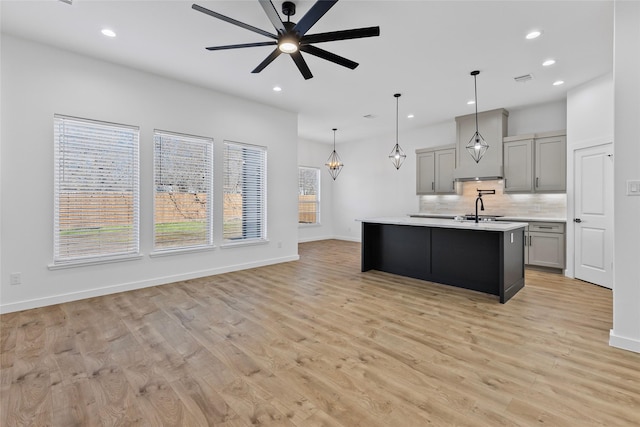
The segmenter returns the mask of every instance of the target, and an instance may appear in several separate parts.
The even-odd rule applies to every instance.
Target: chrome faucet
[[[495,194],[495,190],[485,190],[477,189],[478,193],[475,204],[475,223],[479,223],[478,216],[478,202],[480,202],[481,211],[485,210],[482,198],[482,195],[489,194]]]

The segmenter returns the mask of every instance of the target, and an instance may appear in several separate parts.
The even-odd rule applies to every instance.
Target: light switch
[[[640,180],[631,180],[627,181],[627,195],[630,196],[640,196]]]

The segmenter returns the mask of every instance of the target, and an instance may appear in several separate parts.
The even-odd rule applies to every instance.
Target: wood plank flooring
[[[360,273],[360,245],[352,242],[325,241],[300,244],[300,261],[215,276],[0,316],[1,328],[0,426],[298,426],[503,426],[514,425],[591,426],[640,426],[640,355],[607,346],[612,319],[612,296],[609,290],[553,274],[527,270],[525,288],[504,306],[493,296],[374,271]]]

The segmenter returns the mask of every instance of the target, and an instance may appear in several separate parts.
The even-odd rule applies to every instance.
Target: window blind
[[[266,147],[261,147],[225,141],[224,146],[224,182],[223,237],[226,242],[247,240],[266,239]]]
[[[54,115],[54,265],[85,260],[92,261],[120,256],[138,255],[139,250],[139,131],[136,127]]]
[[[299,202],[298,206],[299,210],[299,223],[304,224],[320,224],[320,168],[300,167],[298,169]]]
[[[213,139],[183,135],[160,131],[154,131],[154,246],[156,250],[181,249],[212,245],[212,233]]]

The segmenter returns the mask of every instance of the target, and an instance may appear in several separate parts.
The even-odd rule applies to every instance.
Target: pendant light
[[[398,170],[406,158],[406,154],[403,151],[399,145],[398,140],[398,109],[399,97],[401,96],[400,92],[393,95],[396,99],[396,142],[394,147],[389,155],[389,159],[390,159],[397,170]]]
[[[474,78],[475,109],[475,116],[476,130],[474,134],[466,146],[466,148],[469,152],[477,164],[490,146],[488,144],[479,132],[478,127],[477,87],[476,78],[480,71],[476,70],[470,73]]]
[[[333,180],[335,180],[339,174],[343,166],[343,164],[340,159],[335,149],[335,133],[337,130],[337,128],[333,128],[334,136],[333,151],[330,155],[326,163],[325,163]]]

